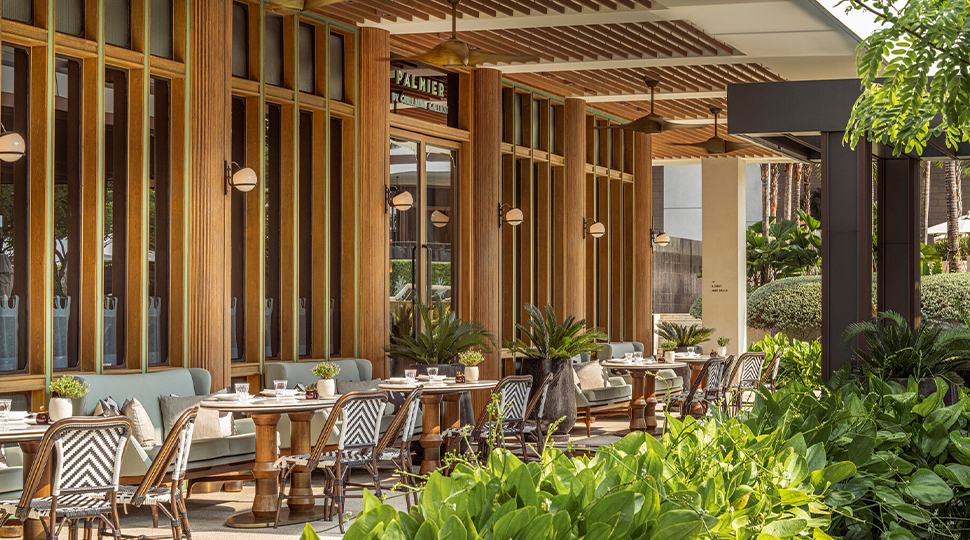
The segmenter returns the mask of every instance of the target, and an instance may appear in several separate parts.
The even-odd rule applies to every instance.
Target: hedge
[[[808,341],[820,336],[821,320],[821,276],[801,276],[775,280],[757,289],[748,297],[748,326],[764,330],[775,329],[797,339]]]
[[[956,323],[960,322],[958,307],[961,304],[970,310],[970,273],[954,273],[923,276],[921,280],[921,313],[924,321],[936,323]]]

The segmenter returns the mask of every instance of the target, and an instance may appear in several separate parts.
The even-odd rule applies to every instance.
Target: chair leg
[[[585,419],[585,425],[587,434],[587,438],[591,436],[591,407],[587,406],[584,413]]]
[[[382,488],[380,483],[379,474],[377,463],[376,456],[372,456],[372,461],[370,465],[371,472],[373,477],[373,481],[375,489],[375,494],[378,499],[383,499],[382,492]]]
[[[156,505],[152,505],[151,508],[153,528],[158,528],[159,517],[158,516],[158,509]]]
[[[181,537],[187,540],[191,540],[191,530],[187,513],[186,505],[181,493],[179,493],[178,502],[179,516],[181,524]]]
[[[281,472],[277,479],[277,485],[278,491],[276,515],[274,521],[274,529],[278,528],[283,500],[285,497],[285,485],[290,469],[288,468]]]
[[[341,534],[345,533],[343,520],[344,522],[344,482],[343,473],[340,461],[340,456],[338,456],[335,465],[336,469],[334,490],[338,515],[339,529]]]

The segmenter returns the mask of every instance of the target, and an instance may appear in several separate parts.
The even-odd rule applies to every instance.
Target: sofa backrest
[[[323,360],[288,362],[273,362],[264,364],[264,388],[273,388],[273,380],[287,380],[287,388],[293,388],[299,383],[306,385],[316,384],[318,379],[312,372],[312,368]],[[349,381],[368,381],[372,379],[372,365],[370,361],[363,359],[343,359],[331,361],[340,367],[340,373],[334,378]]]
[[[625,353],[644,352],[644,345],[640,342],[613,342],[602,345],[604,346],[597,352],[597,359],[601,360],[619,358],[623,358]]]
[[[135,398],[143,405],[155,428],[156,440],[160,444],[164,440],[163,423],[158,396],[178,395],[183,397],[208,394],[211,386],[211,375],[207,370],[197,368],[175,369],[149,373],[106,375],[84,374],[74,376],[89,384],[89,390],[85,396],[74,401],[74,415],[92,415],[99,400],[110,397],[121,407],[128,399]]]

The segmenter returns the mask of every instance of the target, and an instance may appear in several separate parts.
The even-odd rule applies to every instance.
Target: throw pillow
[[[592,361],[580,367],[575,371],[580,381],[579,385],[581,390],[587,390],[607,387],[608,383],[604,374],[604,370],[599,361]]]
[[[4,451],[4,446],[0,445],[0,468],[7,468],[8,466],[6,459],[6,457]]]
[[[379,386],[383,381],[380,379],[375,379],[368,381],[349,381],[337,379],[335,382],[337,394],[342,394],[354,391],[372,391],[379,390]]]
[[[121,413],[116,402],[110,396],[98,401],[97,405],[92,416],[98,416],[109,417],[121,415]]]
[[[154,427],[150,417],[142,404],[135,398],[131,398],[124,403],[121,410],[122,414],[130,418],[133,425],[133,430],[132,437],[144,448],[153,448],[156,444]]]
[[[182,414],[190,408],[202,402],[207,396],[188,396],[182,397],[175,395],[159,396],[159,402],[163,423],[163,433],[166,438],[173,427]]]
[[[238,434],[232,413],[228,412],[222,412],[201,408],[196,418],[192,439],[197,440],[226,437]],[[174,395],[159,397],[160,408],[162,413],[164,430],[166,438],[180,416],[187,410],[205,400],[209,396],[188,396],[182,397]]]

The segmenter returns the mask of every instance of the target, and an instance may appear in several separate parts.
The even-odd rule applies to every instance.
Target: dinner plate
[[[30,413],[26,411],[8,411],[8,419],[12,421],[21,421],[27,418]]]
[[[426,381],[432,380],[436,381],[443,381],[449,378],[443,375],[438,375],[436,376],[432,379],[427,375],[420,375],[417,377],[419,380]]]
[[[239,396],[234,393],[227,393],[223,394],[213,394],[211,397],[217,400],[222,401],[239,401]]]
[[[291,397],[302,394],[295,389],[286,389],[283,393],[284,397]],[[260,395],[267,397],[276,397],[276,393],[274,389],[265,389],[260,392]]]

